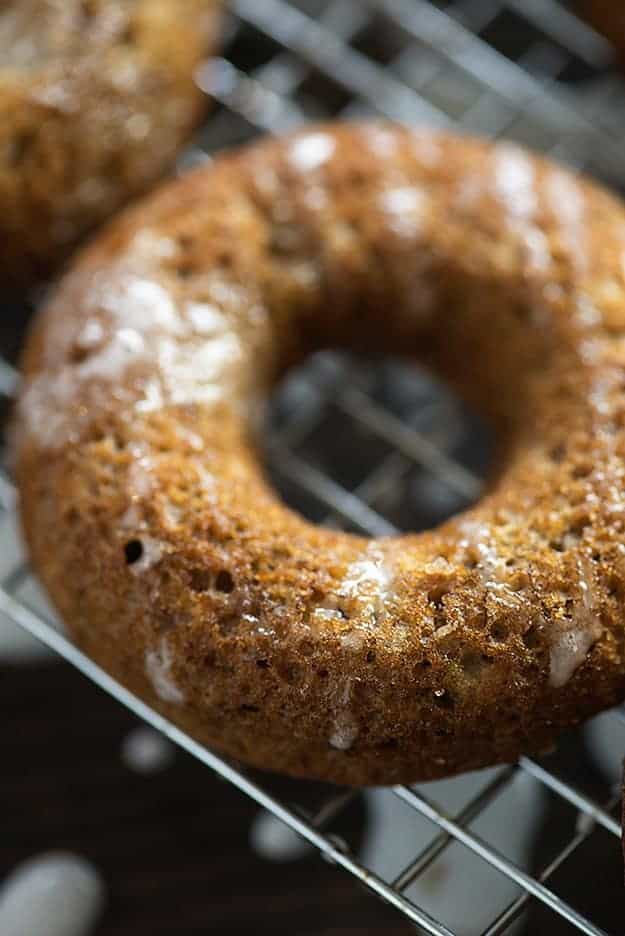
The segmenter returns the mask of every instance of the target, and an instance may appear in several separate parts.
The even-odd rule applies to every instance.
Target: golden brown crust
[[[79,257],[34,329],[24,357],[25,381],[19,408],[16,460],[24,527],[35,567],[78,643],[110,672],[202,741],[257,766],[354,784],[422,780],[503,761],[548,747],[561,730],[622,698],[625,692],[623,597],[625,593],[625,391],[625,213],[619,202],[589,183],[518,148],[381,125],[335,125],[243,149],[166,187],[121,217]],[[311,525],[285,508],[266,485],[249,430],[258,402],[287,365],[328,343],[414,355],[443,373],[498,426],[504,452],[498,476],[477,507],[424,534],[371,541]]]
[[[200,118],[206,100],[193,81],[194,70],[214,42],[217,22],[216,0],[30,0],[13,0],[0,6],[0,246],[2,287],[20,285],[48,274],[83,232],[104,218],[161,174]]]

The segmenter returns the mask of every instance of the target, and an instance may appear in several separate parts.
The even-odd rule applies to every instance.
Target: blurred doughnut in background
[[[9,0],[0,4],[0,241],[2,253],[1,286],[22,286],[48,275],[84,233],[157,178],[171,162],[206,110],[208,100],[194,82],[194,72],[216,42],[217,0],[187,0],[182,4],[168,0]]]

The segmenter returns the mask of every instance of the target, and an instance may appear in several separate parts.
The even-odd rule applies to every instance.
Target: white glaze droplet
[[[140,530],[145,527],[146,523],[142,510],[139,504],[133,502],[122,515],[119,522],[120,527],[123,531],[130,530]]]
[[[214,305],[207,303],[190,302],[187,306],[187,315],[193,327],[198,334],[214,334],[218,332],[223,332],[227,327],[227,320],[221,311]]]
[[[91,355],[76,370],[81,380],[88,380],[97,379],[109,382],[114,382],[121,378],[131,364],[143,356],[145,349],[145,342],[141,333],[134,329],[124,327],[115,332],[108,343],[104,345],[100,351]]]
[[[351,707],[352,679],[347,679],[337,705],[331,733],[328,740],[331,747],[341,751],[347,751],[352,747],[359,733],[359,726]]]
[[[157,648],[146,652],[145,659],[145,669],[148,676],[158,697],[164,701],[179,704],[184,701],[184,695],[172,677],[172,668],[173,658],[166,638],[163,636]]]
[[[226,375],[242,358],[242,350],[238,337],[231,331],[200,343],[183,343],[166,338],[159,339],[154,348],[154,358],[158,366],[158,378],[145,382],[143,399],[136,405],[141,412],[157,411],[166,403],[183,406],[195,403],[214,404],[224,397],[223,381]]]
[[[336,591],[328,595],[323,605],[315,609],[314,616],[320,619],[342,619],[349,618],[363,626],[374,626],[381,621],[386,609],[386,604],[390,594],[394,577],[394,571],[379,546],[371,542],[362,557],[348,566],[345,575]]]
[[[159,329],[172,334],[180,334],[183,329],[182,319],[167,289],[152,279],[147,279],[137,276],[128,275],[120,280],[114,289],[103,288],[101,302],[102,309],[110,314],[118,326],[133,329],[142,334]]]
[[[129,468],[127,481],[129,492],[131,497],[140,499],[144,499],[150,496],[154,488],[154,461],[152,457],[141,452],[142,451],[132,452],[135,457]]]
[[[372,544],[367,549],[365,556],[349,566],[338,592],[339,596],[348,599],[364,599],[378,613],[383,612],[393,579],[393,571],[386,561],[382,549]]]
[[[596,638],[586,627],[576,628],[572,627],[561,632],[552,643],[550,651],[550,684],[555,688],[560,688],[566,684],[585,659]]]
[[[20,865],[7,877],[0,891],[0,933],[4,936],[88,936],[103,910],[105,890],[101,877],[95,868],[83,858],[65,852],[50,853],[37,856]]]
[[[334,152],[336,144],[333,138],[325,133],[311,133],[297,138],[290,146],[288,156],[290,164],[299,172],[308,172],[318,169],[330,159]]]
[[[105,333],[101,322],[97,319],[88,319],[78,336],[76,343],[77,347],[86,350],[94,349],[105,337]]]
[[[330,746],[341,751],[347,751],[352,747],[358,735],[359,731],[358,725],[351,711],[347,709],[338,713],[335,718],[333,725],[333,729],[329,739]]]
[[[496,146],[494,153],[495,168],[494,177],[495,193],[504,209],[508,228],[515,233],[523,245],[531,270],[544,272],[549,268],[551,257],[548,240],[543,231],[533,223],[538,207],[538,198],[536,188],[535,169],[532,159],[520,148],[507,144]]]
[[[581,556],[578,560],[579,584],[580,593],[578,599],[574,602],[569,621],[559,623],[552,639],[550,650],[550,667],[549,682],[555,688],[560,688],[566,684],[585,660],[591,648],[603,633],[598,613],[596,589],[592,564],[587,557]]]
[[[365,647],[366,643],[365,637],[366,633],[362,628],[354,628],[348,631],[340,631],[339,636],[342,646],[348,650],[354,652],[360,651]]]
[[[535,186],[535,172],[533,162],[521,149],[510,145],[504,144],[496,147],[494,151],[495,171],[494,177],[495,189],[507,212],[517,217],[530,218],[534,216],[537,208],[537,198]]]
[[[567,172],[558,169],[550,171],[546,184],[547,197],[551,211],[558,223],[561,236],[574,266],[581,275],[586,271],[588,263],[586,244],[587,233],[586,228],[586,207],[583,189],[577,180]]]

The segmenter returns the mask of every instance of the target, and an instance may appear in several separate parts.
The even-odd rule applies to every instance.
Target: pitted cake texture
[[[213,43],[217,19],[217,0],[9,0],[0,4],[0,240],[2,260],[1,283],[15,286],[46,275],[84,231],[106,217],[131,196],[145,189],[169,164],[203,112],[205,98],[193,81],[194,71]]]
[[[34,326],[24,357],[24,381],[17,413],[15,453],[24,527],[35,567],[78,643],[121,681],[203,742],[258,766],[354,784],[423,780],[513,759],[549,747],[560,731],[625,696],[625,372],[625,210],[609,193],[516,147],[385,125],[338,125],[260,143],[225,156],[166,187],[121,216],[76,261]],[[263,400],[283,371],[315,349],[330,345],[402,354],[435,368],[492,421],[501,440],[498,468],[478,505],[428,533],[371,540],[312,525],[285,507],[266,483],[253,438]]]

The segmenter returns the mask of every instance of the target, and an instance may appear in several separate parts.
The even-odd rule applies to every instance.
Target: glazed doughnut
[[[211,44],[216,24],[216,0],[6,0],[0,6],[0,242],[3,263],[1,285],[18,285],[48,274],[82,232],[109,215],[130,196],[143,189],[165,169],[202,114],[205,98],[193,82],[193,72]]]
[[[35,567],[78,644],[119,680],[203,742],[253,765],[350,784],[426,780],[548,749],[560,731],[625,696],[625,495],[625,210],[609,193],[517,147],[386,125],[336,125],[259,143],[223,157],[164,188],[124,214],[78,258],[34,327],[25,352],[14,447],[23,523]],[[284,506],[265,480],[255,441],[261,404],[281,374],[312,351],[329,346],[406,355],[441,374],[493,424],[501,447],[495,475],[478,505],[428,532],[375,540],[315,526]]]

